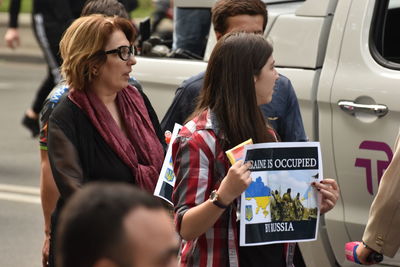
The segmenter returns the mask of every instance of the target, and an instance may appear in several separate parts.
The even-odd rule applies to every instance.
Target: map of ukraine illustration
[[[257,205],[255,213],[258,214],[261,208],[265,218],[268,214],[267,207],[270,201],[271,193],[271,191],[269,187],[264,184],[261,178],[262,177],[258,177],[254,183],[254,180],[246,190],[245,193],[245,199],[248,200],[254,199],[255,200]]]

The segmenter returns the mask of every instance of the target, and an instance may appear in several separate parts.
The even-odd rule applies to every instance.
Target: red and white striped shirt
[[[180,231],[182,219],[185,213],[191,208],[201,204],[209,199],[211,192],[219,187],[220,183],[228,171],[230,165],[221,144],[222,136],[220,135],[217,123],[210,110],[206,110],[185,125],[179,133],[173,144],[172,155],[175,175],[177,179],[175,185],[172,198],[174,204],[175,216],[175,222],[178,234]],[[212,227],[196,239],[182,242],[181,261],[181,267],[191,266],[202,267],[235,267],[239,266],[237,217],[236,218],[237,204],[235,200],[224,212]],[[282,250],[282,254],[290,254],[290,259],[286,259],[287,266],[291,266],[293,253],[286,253]],[[289,247],[293,247],[295,243]]]
[[[177,178],[173,194],[173,200],[175,208],[175,220],[178,233],[179,232],[183,215],[191,208],[201,204],[209,199],[209,196],[213,190],[218,188],[221,181],[225,176],[230,166],[229,162],[219,141],[218,132],[211,118],[211,112],[205,111],[200,115],[185,125],[181,130],[173,145],[172,155],[174,164],[174,171]],[[181,266],[217,267],[238,266],[238,250],[236,218],[236,205],[230,205],[213,226],[195,240],[183,242],[181,261]]]

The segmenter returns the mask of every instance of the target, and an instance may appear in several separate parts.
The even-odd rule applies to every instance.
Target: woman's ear
[[[257,76],[255,75],[253,76],[254,80],[254,83],[258,82],[257,81]]]
[[[96,66],[92,68],[92,74],[95,76],[99,75],[98,74],[98,69]]]

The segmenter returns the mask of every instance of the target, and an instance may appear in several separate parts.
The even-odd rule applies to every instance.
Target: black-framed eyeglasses
[[[133,55],[137,55],[137,51],[135,46],[131,45],[129,46],[121,46],[116,49],[105,51],[105,54],[112,54],[117,53],[121,60],[126,61]]]

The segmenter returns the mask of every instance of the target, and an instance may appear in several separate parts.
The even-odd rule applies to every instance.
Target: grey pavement
[[[38,63],[25,63],[15,62],[1,58],[0,65],[0,194],[0,266],[9,267],[41,267],[41,249],[44,236],[42,214],[39,195],[39,147],[37,139],[32,139],[29,132],[20,124],[25,109],[29,106],[38,87],[46,72],[46,64]]]

